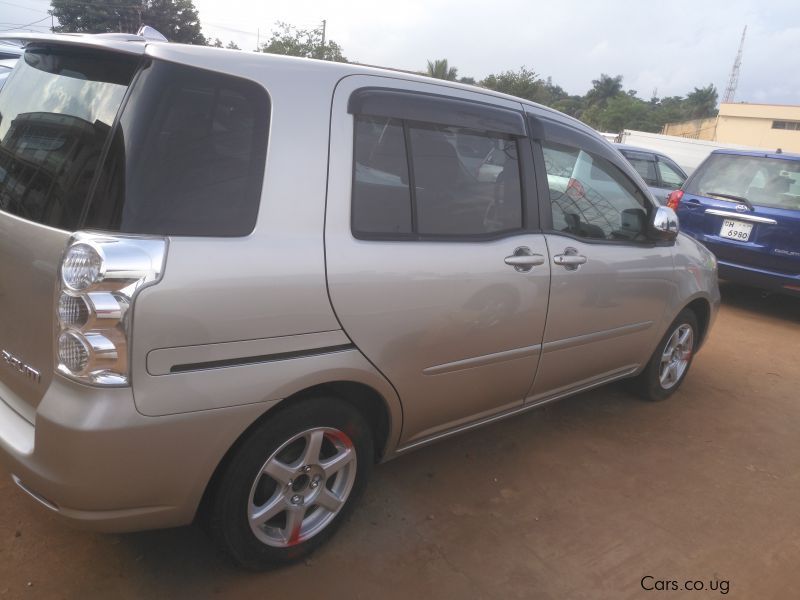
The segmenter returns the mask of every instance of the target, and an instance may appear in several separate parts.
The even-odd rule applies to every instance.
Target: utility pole
[[[322,34],[321,53],[320,58],[324,60],[325,53],[325,49],[326,27],[326,21],[327,20],[323,19],[322,24]]]
[[[744,44],[747,27],[745,25],[742,35],[737,55],[732,68],[728,85],[723,98],[722,103],[732,103],[734,99],[739,77]]]

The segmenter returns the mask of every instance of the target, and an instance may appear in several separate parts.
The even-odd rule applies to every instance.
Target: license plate
[[[720,237],[741,241],[748,241],[753,227],[752,224],[734,220],[724,219],[722,225],[720,232]]]

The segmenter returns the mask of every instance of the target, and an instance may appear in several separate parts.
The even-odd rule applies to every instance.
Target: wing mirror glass
[[[673,209],[665,206],[659,206],[655,211],[649,225],[650,238],[663,241],[671,241],[676,238],[679,230],[679,220],[677,215]]]

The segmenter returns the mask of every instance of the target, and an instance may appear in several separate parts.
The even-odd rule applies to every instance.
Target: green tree
[[[429,60],[427,62],[427,70],[426,74],[430,77],[451,81],[456,81],[458,70],[456,67],[450,67],[447,59],[438,59],[433,61]]]
[[[192,0],[130,0],[126,3],[115,0],[83,0],[79,3],[72,0],[51,0],[50,14],[58,20],[59,25],[55,27],[55,32],[74,33],[95,33],[118,32],[135,33],[142,23],[155,28],[169,40],[174,42],[196,44],[206,44],[206,40],[202,33],[198,13]]]
[[[228,49],[237,50],[241,50],[241,49],[235,42],[231,41],[225,46]]]
[[[523,66],[517,71],[506,71],[496,74],[491,74],[481,81],[480,85],[487,88],[536,102],[547,103],[549,96],[545,82],[533,71]]]
[[[555,109],[566,114],[576,118],[581,118],[586,108],[585,102],[583,96],[573,95],[557,100],[550,105]]]
[[[461,83],[472,85],[476,85],[477,84],[476,80],[472,77],[466,76],[458,78],[460,79],[457,80]]]
[[[223,44],[221,40],[219,38],[215,38],[213,42],[208,44],[212,46],[212,47],[221,48],[223,48]]]
[[[622,92],[622,76],[611,77],[603,72],[598,80],[592,80],[592,87],[585,96],[585,100],[588,106],[598,106],[603,109],[609,100]]]
[[[591,124],[601,131],[617,132],[627,129],[631,129],[643,131],[653,131],[651,116],[652,108],[650,104],[630,94],[619,94],[608,99],[606,106],[595,116],[596,122]]]
[[[688,115],[688,118],[695,119],[706,118],[714,116],[717,114],[716,108],[718,99],[718,94],[715,85],[711,84],[707,86],[700,88],[695,87],[693,92],[688,94],[685,102]]]
[[[319,59],[340,62],[348,62],[342,51],[341,46],[332,40],[323,40],[323,30],[321,26],[314,29],[300,29],[290,24],[282,22],[277,22],[268,42],[262,45],[259,51],[269,53]]]

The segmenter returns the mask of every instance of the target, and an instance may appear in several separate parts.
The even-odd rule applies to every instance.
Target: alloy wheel
[[[262,542],[270,546],[284,548],[302,543],[322,531],[332,521],[345,505],[356,478],[357,468],[356,450],[352,441],[345,433],[337,429],[318,427],[298,433],[279,447],[264,464],[253,482],[248,499],[248,521],[255,536]]]

